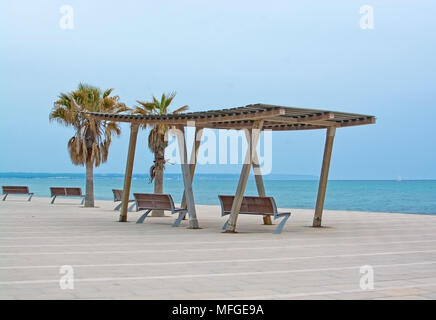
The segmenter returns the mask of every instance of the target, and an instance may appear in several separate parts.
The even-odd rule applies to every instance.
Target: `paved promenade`
[[[135,224],[138,212],[129,213],[129,223],[117,223],[118,214],[111,209],[115,206],[109,201],[96,201],[98,208],[88,209],[80,207],[78,199],[60,199],[50,206],[48,198],[35,198],[29,203],[22,198],[12,197],[0,203],[0,299],[436,299],[436,216],[403,214],[325,211],[323,223],[325,228],[311,228],[313,210],[294,210],[281,236],[272,234],[275,226],[261,226],[262,217],[240,216],[238,234],[223,234],[220,229],[225,219],[220,217],[220,208],[212,206],[196,206],[201,230],[188,230],[186,221],[178,228],[170,227],[175,217],[147,218],[144,224]],[[363,290],[360,285],[371,272],[360,273],[362,266],[371,266],[374,273],[374,289]],[[60,289],[71,283],[60,270],[62,265],[66,271],[73,271],[74,289]]]

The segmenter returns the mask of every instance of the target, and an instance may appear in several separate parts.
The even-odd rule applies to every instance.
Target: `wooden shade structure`
[[[265,196],[265,189],[258,165],[256,147],[260,136],[260,132],[264,130],[281,131],[303,130],[326,129],[326,140],[313,224],[314,228],[321,226],[322,216],[330,162],[336,128],[370,124],[374,124],[376,120],[374,116],[368,115],[322,110],[287,107],[263,104],[254,104],[236,108],[179,114],[157,115],[135,115],[127,114],[85,113],[90,117],[101,120],[131,123],[131,129],[125,176],[123,197],[120,217],[120,221],[127,221],[127,212],[138,127],[140,125],[166,124],[177,128],[183,133],[185,126],[196,126],[196,131],[190,163],[189,165],[186,150],[186,141],[184,135],[177,135],[182,165],[182,172],[185,190],[181,205],[188,208],[190,228],[199,228],[196,215],[192,182],[195,170],[196,157],[200,143],[202,128],[221,129],[246,129],[246,137],[249,142],[249,146],[242,169],[226,231],[235,233],[237,220],[251,167],[254,169],[257,189],[260,196]],[[270,220],[265,216],[264,223],[271,224]]]

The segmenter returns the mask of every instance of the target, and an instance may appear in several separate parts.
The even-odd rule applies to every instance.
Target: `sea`
[[[325,209],[338,210],[409,213],[420,214],[436,214],[436,180],[329,180],[326,194]],[[311,209],[315,207],[318,184],[317,178],[312,176],[280,175],[271,175],[263,177],[267,195],[274,197],[278,206],[284,208],[300,208]],[[85,187],[85,174],[61,173],[0,173],[0,185],[27,185],[36,197],[50,197],[49,187],[81,187],[84,193]],[[204,174],[198,173],[195,177],[193,184],[195,203],[200,204],[219,205],[218,194],[234,194],[237,186],[239,176],[235,174]],[[124,174],[94,174],[95,199],[112,200],[113,196],[112,189],[123,189]],[[180,202],[183,194],[183,180],[180,174],[165,173],[164,182],[164,192],[172,195],[175,202]],[[132,192],[153,192],[153,186],[149,181],[149,177],[144,174],[134,174],[132,180]],[[250,176],[245,195],[258,195],[254,179]]]

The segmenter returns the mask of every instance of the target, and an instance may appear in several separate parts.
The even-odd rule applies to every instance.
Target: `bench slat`
[[[117,189],[112,189],[114,197],[114,201],[122,201],[123,190]]]
[[[81,188],[75,187],[50,187],[51,194],[52,198],[54,196],[82,196]]]
[[[2,189],[4,197],[3,196],[2,201],[5,201],[9,194],[18,194],[22,195],[23,194],[28,196],[28,197],[27,201],[31,201],[32,196],[33,198],[34,193],[30,192],[28,186],[2,186]]]
[[[280,223],[277,227],[273,233],[276,234],[280,234],[284,227],[292,212],[286,212],[278,213],[276,204],[274,198],[270,197],[252,196],[244,196],[242,200],[241,208],[239,214],[258,215],[263,215],[274,216],[274,219],[282,218]],[[230,215],[235,196],[231,195],[218,195],[221,203],[222,215]],[[230,219],[228,219],[223,226],[223,230],[226,230],[228,223]]]
[[[26,186],[2,186],[3,195],[4,194],[29,194],[29,188]]]
[[[185,216],[187,212],[187,209],[181,208],[175,208],[174,203],[172,197],[168,194],[161,194],[139,193],[134,193],[135,200],[137,205],[137,211],[146,210],[146,212],[140,217],[138,219],[136,223],[143,223],[148,214],[153,210],[168,210],[173,214],[178,212],[179,214],[178,218],[174,222],[172,226],[174,227],[178,227]]]
[[[138,193],[134,193],[135,198],[138,206],[138,210],[144,209],[159,210],[170,210],[170,211],[174,210],[174,204],[171,195],[167,194],[156,194]]]
[[[272,215],[277,214],[277,210],[274,199],[271,197],[244,196],[242,202],[240,212],[242,214],[267,215]],[[219,197],[223,211],[223,213],[230,213],[233,204],[234,196],[232,195],[219,195]]]

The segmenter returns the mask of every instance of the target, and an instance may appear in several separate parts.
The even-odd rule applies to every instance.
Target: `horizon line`
[[[436,178],[403,178],[375,178],[371,179],[357,178],[334,178],[328,180],[330,181],[436,181]],[[11,174],[42,174],[59,175],[63,174],[68,175],[85,175],[85,173],[73,172],[34,172],[6,171],[4,172],[0,172],[0,175]],[[307,177],[308,179],[303,180],[319,180],[319,176],[308,174],[279,173],[272,173],[267,175],[262,176],[266,178],[273,176],[277,176],[281,175],[286,176],[292,176]],[[234,175],[239,176],[239,173],[213,173],[215,172],[203,173],[200,172],[195,175]],[[124,173],[110,172],[105,173],[94,173],[94,176],[109,175],[115,175],[124,176]],[[140,175],[149,176],[149,173],[133,173],[133,175]],[[182,175],[182,173],[164,173],[167,175]],[[254,177],[251,174],[250,177]]]

